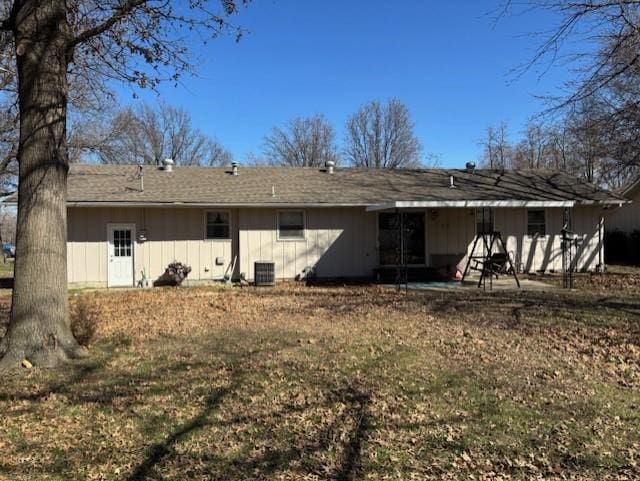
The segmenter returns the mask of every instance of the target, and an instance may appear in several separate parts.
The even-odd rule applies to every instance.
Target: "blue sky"
[[[168,103],[185,107],[192,115],[195,126],[218,139],[241,161],[251,152],[260,156],[264,136],[293,117],[323,113],[336,129],[341,143],[347,117],[362,104],[371,100],[395,97],[407,104],[415,122],[415,129],[426,151],[439,155],[443,166],[463,166],[466,161],[479,159],[481,150],[478,143],[488,125],[508,121],[512,137],[516,138],[529,117],[544,106],[535,96],[557,92],[569,74],[557,66],[541,77],[539,69],[515,79],[509,72],[529,59],[541,38],[532,34],[550,29],[556,20],[548,14],[537,12],[505,18],[495,24],[491,13],[500,6],[501,0],[440,2],[423,0],[254,0],[232,20],[250,31],[238,44],[231,38],[220,38],[203,46],[194,41],[199,68],[197,77],[184,77],[180,86],[162,85],[159,95]],[[123,87],[120,92],[122,102],[133,102],[131,91]],[[143,92],[140,98],[153,102],[159,98],[156,93]]]

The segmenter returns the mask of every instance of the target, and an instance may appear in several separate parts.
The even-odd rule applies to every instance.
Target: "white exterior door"
[[[109,224],[108,229],[108,287],[132,287],[134,284],[134,244],[135,226],[131,224]]]

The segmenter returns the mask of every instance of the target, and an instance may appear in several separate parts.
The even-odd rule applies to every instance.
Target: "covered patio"
[[[377,214],[378,245],[380,266],[377,270],[378,279],[384,282],[407,285],[407,288],[424,288],[447,289],[471,286],[493,289],[520,288],[519,273],[554,272],[570,274],[578,270],[596,269],[603,264],[602,247],[603,212],[576,205],[575,200],[482,200],[473,201],[431,200],[427,201],[395,201],[369,205],[366,210]],[[526,281],[522,288],[544,290],[550,286],[536,281]],[[578,229],[579,235],[573,233],[574,226]]]

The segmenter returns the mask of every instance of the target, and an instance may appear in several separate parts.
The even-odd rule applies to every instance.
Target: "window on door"
[[[132,245],[131,230],[123,229],[118,229],[113,231],[114,241],[113,239],[114,249],[114,257],[132,257]]]
[[[380,213],[378,217],[379,253],[381,265],[389,265],[406,264],[420,265],[425,264],[425,222],[424,213]]]

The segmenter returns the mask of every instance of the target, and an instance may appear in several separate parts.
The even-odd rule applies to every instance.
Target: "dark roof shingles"
[[[142,192],[137,166],[73,164],[70,171],[68,187],[68,202],[194,203],[239,205],[246,204],[353,204],[364,205],[396,201],[523,200],[565,200],[607,202],[622,200],[622,197],[562,173],[542,171],[506,171],[476,170],[473,174],[460,170],[433,169],[429,170],[400,170],[392,171],[357,169],[337,169],[332,175],[315,168],[240,167],[238,176],[233,176],[226,168],[177,167],[170,173],[153,166],[143,167],[144,187]],[[450,188],[450,176],[454,176],[455,188]]]

